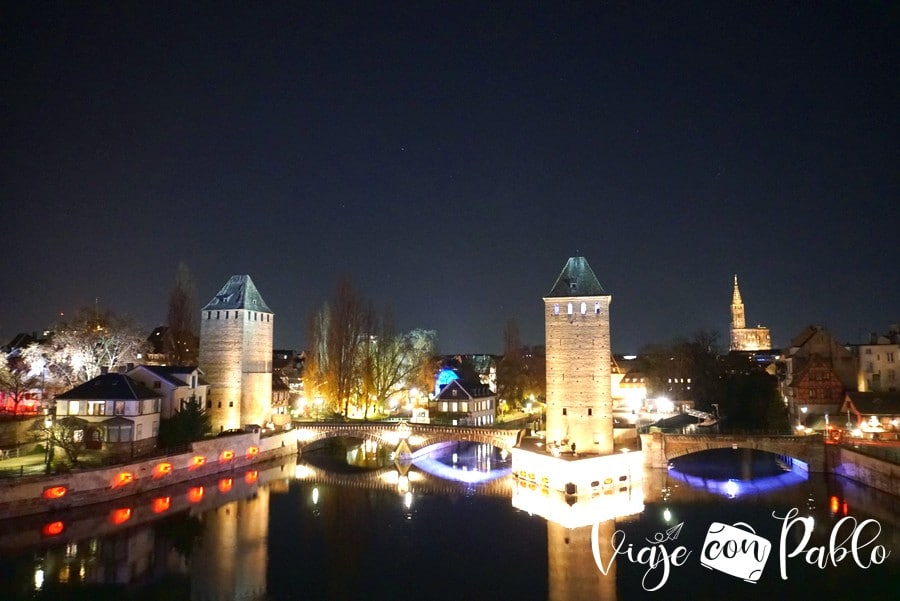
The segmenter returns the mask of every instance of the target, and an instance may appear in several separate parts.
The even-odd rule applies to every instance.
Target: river
[[[519,483],[509,474],[508,461],[488,448],[451,446],[426,461],[405,467],[379,460],[366,469],[292,459],[122,501],[50,515],[0,521],[0,599],[157,599],[176,600],[413,599],[570,600],[691,599],[827,598],[886,599],[896,589],[900,555],[900,499],[840,478],[787,471],[773,457],[712,455],[646,473],[642,488],[587,498],[568,498]]]

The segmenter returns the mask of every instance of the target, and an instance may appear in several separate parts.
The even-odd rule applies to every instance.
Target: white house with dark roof
[[[457,380],[452,380],[442,388],[437,396],[429,402],[429,415],[432,423],[443,423],[461,426],[479,426],[490,425],[495,422],[497,406],[496,395],[488,385],[477,382],[464,384]]]
[[[162,395],[161,412],[161,419],[168,419],[186,403],[192,400],[197,401],[201,409],[211,409],[211,403],[209,396],[209,384],[202,376],[202,372],[196,366],[174,366],[140,365],[128,370],[127,375],[152,390]]]
[[[79,435],[84,437],[87,448],[102,449],[114,455],[138,455],[155,448],[159,428],[162,394],[147,387],[123,373],[106,373],[96,377],[55,397],[57,421],[70,416],[85,421],[85,430]]]

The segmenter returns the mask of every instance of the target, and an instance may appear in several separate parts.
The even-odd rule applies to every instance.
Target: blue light
[[[449,368],[443,368],[438,374],[436,379],[435,394],[437,395],[440,391],[443,388],[451,382],[459,378],[458,374],[453,370]]]

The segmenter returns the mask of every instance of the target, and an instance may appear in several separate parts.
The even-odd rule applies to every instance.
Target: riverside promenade
[[[296,432],[288,431],[268,436],[261,436],[256,431],[193,442],[184,452],[136,459],[130,462],[100,468],[79,470],[66,473],[27,475],[28,471],[41,468],[43,461],[40,455],[28,455],[4,461],[5,467],[18,467],[25,475],[0,480],[0,519],[55,511],[117,499],[220,473],[234,471],[254,464],[297,453]]]

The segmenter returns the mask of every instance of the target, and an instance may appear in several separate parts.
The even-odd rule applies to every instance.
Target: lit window
[[[553,308],[553,313],[554,315],[558,315],[559,313],[559,305],[558,303],[554,303]]]
[[[572,303],[568,303],[567,307],[567,311],[568,315],[572,315],[573,313],[573,305]]]
[[[584,302],[582,302],[580,306],[580,311],[582,315],[586,314],[587,308],[587,304]]]
[[[600,314],[600,304],[599,302],[595,302],[594,309],[594,313],[598,315]]]

